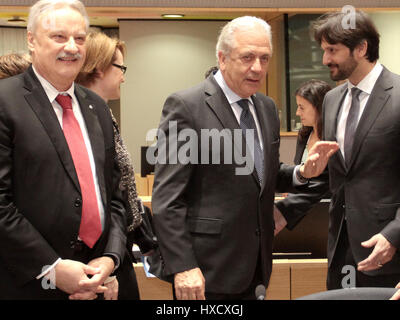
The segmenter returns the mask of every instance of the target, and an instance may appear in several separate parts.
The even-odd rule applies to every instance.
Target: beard
[[[330,67],[336,67],[336,72],[334,72],[331,68],[330,72],[330,76],[332,80],[337,81],[344,80],[350,77],[350,76],[354,71],[357,68],[358,64],[352,56],[350,56],[346,61],[339,65],[340,64],[328,64],[329,69]]]

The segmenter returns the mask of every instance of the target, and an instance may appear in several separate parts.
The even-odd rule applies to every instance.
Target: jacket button
[[[82,204],[82,200],[79,198],[78,197],[75,201],[74,205],[76,206],[74,207],[80,207]]]
[[[260,230],[258,229],[256,229],[255,234],[258,236],[260,236]]]

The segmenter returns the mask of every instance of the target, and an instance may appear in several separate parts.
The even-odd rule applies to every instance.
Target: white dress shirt
[[[67,93],[71,96],[72,100],[72,107],[75,118],[76,118],[81,129],[85,144],[87,149],[92,173],[94,181],[96,195],[102,228],[104,231],[104,208],[102,200],[98,181],[96,173],[96,168],[91,145],[85,122],[83,117],[81,111],[78,101],[74,93],[74,82],[68,90],[64,92],[60,92],[38,73],[33,66],[34,72],[42,86],[47,96],[53,107],[56,115],[62,129],[62,124],[63,110],[62,108],[55,99],[60,94]],[[55,263],[44,270],[37,278],[38,279],[45,275],[48,272],[62,259],[60,257]]]
[[[383,67],[378,61],[373,68],[368,74],[368,75],[361,80],[356,87],[362,91],[359,97],[360,103],[360,110],[359,115],[357,121],[357,125],[363,113],[374,86],[383,69]],[[344,151],[344,141],[346,125],[347,119],[351,105],[352,100],[351,93],[351,89],[355,86],[349,81],[347,81],[348,90],[343,103],[340,111],[338,117],[336,138],[343,156],[345,158]]]
[[[241,114],[243,110],[242,109],[237,102],[243,99],[230,89],[226,83],[224,79],[220,70],[214,75],[214,77],[218,84],[221,88],[229,103],[234,113],[238,123],[240,126],[240,120]],[[250,96],[246,99],[249,101],[249,109],[255,121],[257,132],[259,139],[261,149],[263,150],[263,141],[259,123],[258,120],[253,102]]]
[[[225,80],[220,70],[214,75],[216,81],[221,88],[229,103],[239,124],[240,124],[240,118],[242,109],[237,102],[244,98],[242,98],[230,89]],[[251,97],[248,97],[249,105],[249,109],[253,117],[255,122],[260,143],[261,150],[263,150],[263,141],[259,123],[256,113],[254,105]],[[306,184],[301,182],[297,178],[296,173],[299,169],[301,165],[298,165],[293,172],[293,182],[295,186]],[[264,168],[265,171],[268,168]]]

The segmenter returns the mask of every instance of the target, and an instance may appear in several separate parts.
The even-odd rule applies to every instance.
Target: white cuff
[[[41,278],[51,271],[51,270],[55,268],[55,266],[63,259],[59,258],[51,265],[47,265],[42,268],[42,273],[39,274],[36,278],[36,279],[40,279]]]

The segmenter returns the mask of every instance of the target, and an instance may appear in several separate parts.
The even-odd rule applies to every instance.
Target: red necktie
[[[82,133],[79,125],[73,113],[71,99],[70,95],[60,95],[57,96],[56,100],[63,109],[63,132],[69,147],[77,174],[81,190],[82,198],[82,212],[79,236],[85,244],[92,248],[100,236],[101,234],[101,226],[100,217],[96,195],[94,182],[88,154]]]

